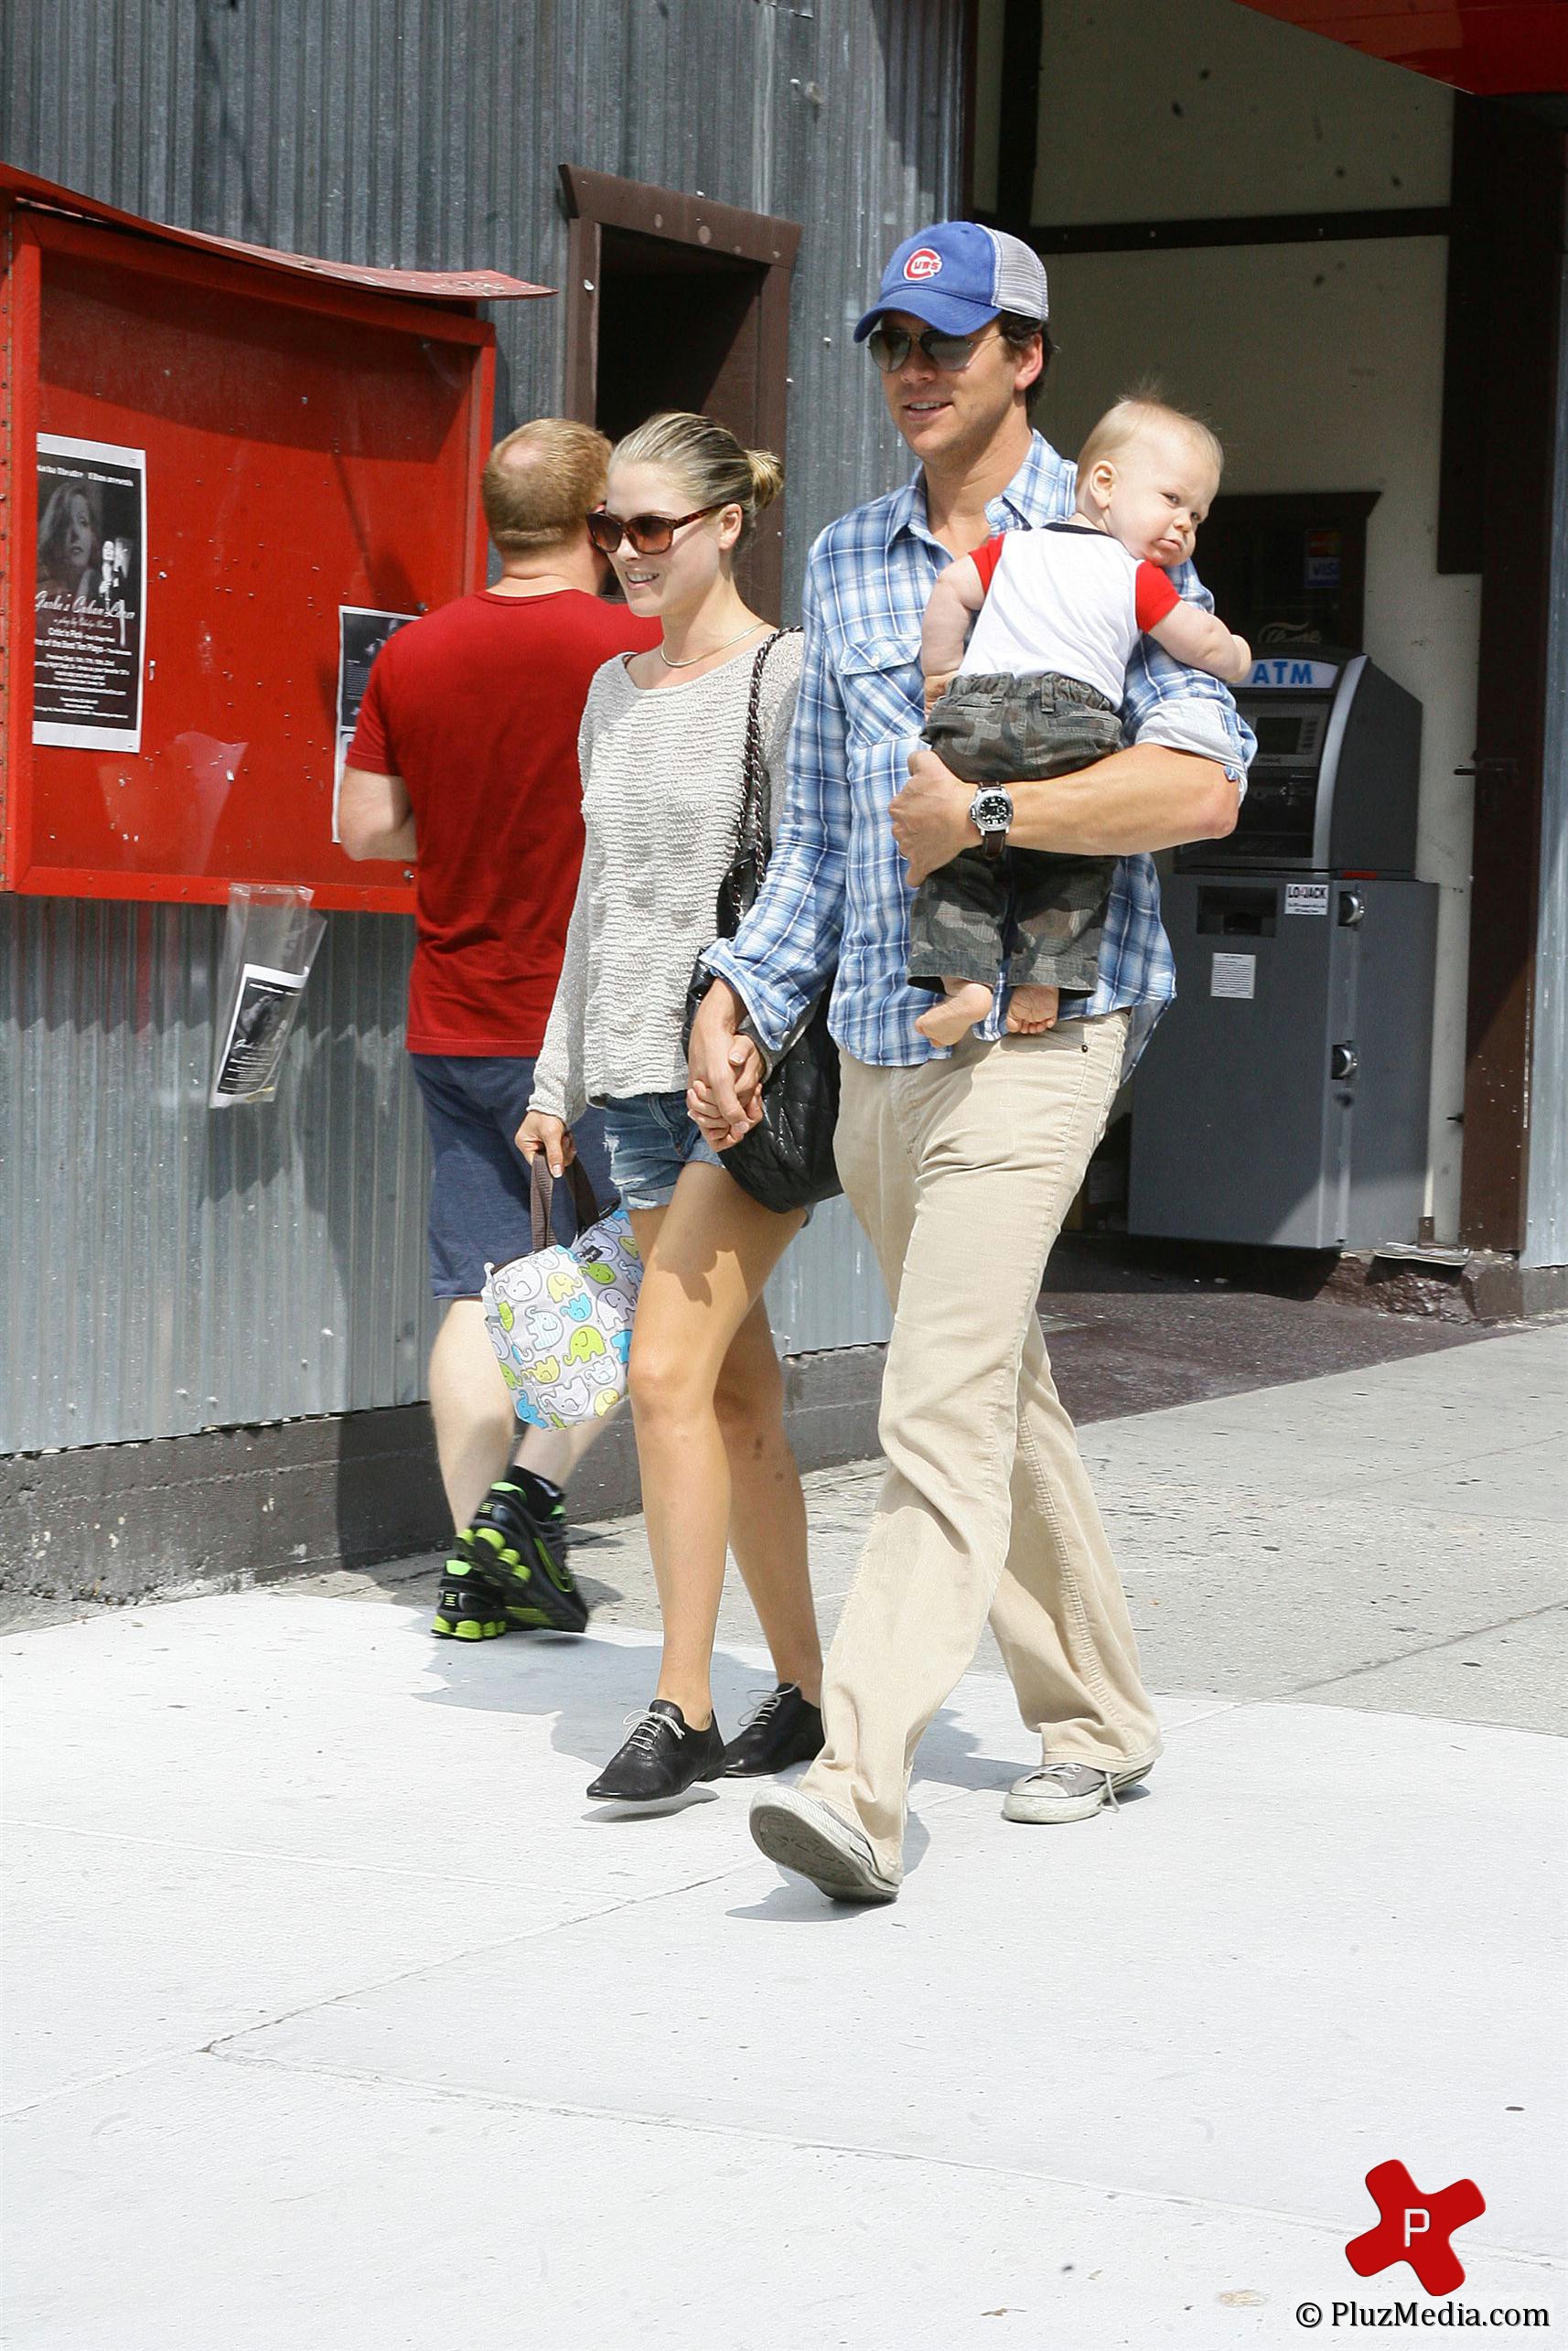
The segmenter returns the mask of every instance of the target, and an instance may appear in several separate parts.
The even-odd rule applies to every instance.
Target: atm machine
[[[1227,839],[1182,849],[1161,891],[1179,992],[1140,1062],[1133,1090],[1128,1220],[1133,1234],[1316,1249],[1362,1248],[1416,1240],[1424,1201],[1438,890],[1414,879],[1422,706],[1365,656],[1316,647],[1260,660],[1235,696],[1259,743],[1237,829]]]

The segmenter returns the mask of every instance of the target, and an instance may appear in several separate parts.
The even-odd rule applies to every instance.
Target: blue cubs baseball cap
[[[885,268],[876,303],[864,315],[854,331],[854,341],[864,342],[884,312],[901,311],[918,317],[940,332],[959,335],[972,333],[1005,311],[1045,324],[1048,317],[1047,275],[1038,255],[1017,237],[969,221],[943,221],[926,228],[899,245]]]

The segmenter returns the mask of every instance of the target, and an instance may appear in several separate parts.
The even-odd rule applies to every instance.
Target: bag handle
[[[772,630],[757,651],[752,666],[743,746],[742,793],[735,845],[721,892],[721,913],[726,897],[734,909],[748,907],[759,892],[771,856],[772,842],[765,789],[766,760],[760,720],[760,697],[768,656],[783,636],[797,632],[781,628]],[[720,936],[727,936],[734,929],[733,910],[730,920],[720,919]]]
[[[552,1234],[552,1207],[555,1182],[541,1152],[531,1160],[531,1213],[532,1251],[536,1254],[550,1244]],[[600,1219],[603,1213],[585,1170],[575,1157],[567,1165],[565,1178],[576,1218],[579,1235]]]
[[[735,857],[736,863],[749,853],[758,855],[760,868],[764,870],[771,850],[770,828],[763,793],[765,761],[760,725],[760,695],[768,655],[785,632],[778,628],[765,639],[754,660],[750,681],[743,753],[743,792]]]

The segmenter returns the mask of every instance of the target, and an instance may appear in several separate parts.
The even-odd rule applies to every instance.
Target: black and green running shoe
[[[498,1637],[510,1628],[504,1596],[489,1576],[475,1575],[456,1553],[446,1564],[431,1628],[436,1636],[473,1641]]]
[[[510,1628],[583,1632],[590,1614],[567,1565],[566,1513],[560,1489],[528,1472],[517,1470],[490,1487],[469,1526],[458,1536],[443,1583],[433,1630],[456,1637],[482,1640]]]

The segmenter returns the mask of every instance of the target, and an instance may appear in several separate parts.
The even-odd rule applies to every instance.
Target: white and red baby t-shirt
[[[1180,600],[1166,571],[1132,555],[1117,540],[1095,529],[1060,521],[995,535],[972,556],[987,592],[959,671],[960,676],[1062,674],[1093,686],[1116,706],[1124,697],[1126,667],[1140,635],[1162,620]]]

